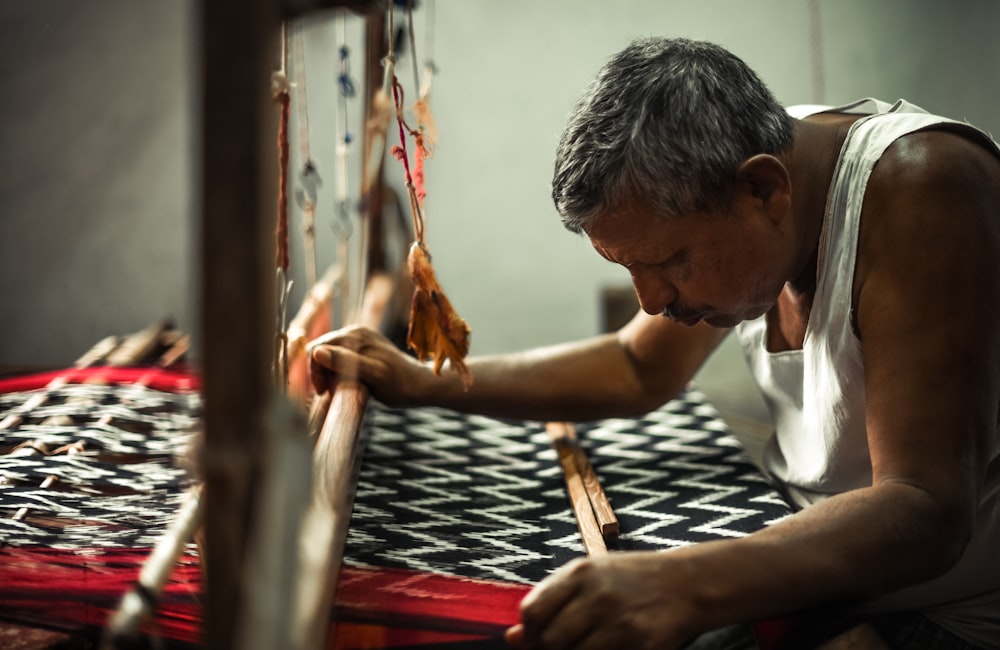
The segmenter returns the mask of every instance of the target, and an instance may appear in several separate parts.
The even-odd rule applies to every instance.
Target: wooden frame
[[[205,406],[204,449],[200,460],[205,502],[203,561],[205,579],[203,644],[220,650],[236,646],[240,612],[249,599],[243,578],[248,556],[247,540],[257,521],[256,505],[262,476],[266,410],[276,397],[270,373],[274,315],[273,239],[277,171],[272,136],[276,128],[276,112],[267,88],[283,17],[330,6],[373,11],[368,28],[369,51],[385,49],[371,41],[381,36],[378,14],[385,2],[295,0],[208,0],[200,4],[201,100],[200,338]],[[352,406],[352,419],[364,405],[362,388],[341,397]],[[369,205],[372,247],[381,241],[375,213]],[[329,444],[321,435],[316,471],[325,472],[323,459]],[[369,255],[369,267],[384,265],[383,254]],[[315,647],[322,639],[310,632],[307,647]],[[380,199],[381,182],[371,196]]]

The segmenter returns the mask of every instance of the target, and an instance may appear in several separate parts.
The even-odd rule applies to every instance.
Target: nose
[[[632,281],[637,298],[643,311],[651,315],[659,315],[663,313],[664,309],[675,301],[678,296],[676,288],[666,279],[652,269],[638,269],[632,268]]]

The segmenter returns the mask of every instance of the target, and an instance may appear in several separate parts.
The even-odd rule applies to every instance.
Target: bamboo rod
[[[159,346],[164,333],[174,328],[169,320],[162,320],[153,323],[147,327],[127,337],[107,355],[106,360],[107,365],[114,366],[129,366],[139,364]]]
[[[607,554],[607,547],[580,470],[578,466],[573,444],[567,434],[568,424],[560,422],[548,422],[545,428],[557,453],[563,472],[569,498],[582,539],[586,554],[592,557]]]
[[[368,397],[367,388],[355,381],[338,382],[329,400],[329,408],[324,417],[313,455],[313,498],[304,523],[300,551],[302,555],[298,580],[297,608],[292,642],[294,648],[317,648],[321,646],[329,628],[329,611],[336,589],[353,505],[359,456],[360,435]],[[394,280],[388,274],[376,274],[370,279],[360,311],[354,323],[382,330],[394,290]]]
[[[201,484],[190,489],[173,521],[155,545],[152,553],[144,563],[136,583],[122,598],[108,625],[108,634],[102,642],[101,649],[137,647],[141,627],[155,610],[164,586],[169,579],[201,520],[202,513]]]
[[[25,417],[34,410],[46,404],[56,390],[68,383],[71,379],[71,375],[62,373],[50,381],[41,392],[35,393],[23,403],[11,411],[0,423],[0,431],[17,428],[23,421]],[[102,362],[120,343],[119,336],[108,336],[97,343],[74,362],[73,369],[82,369],[94,366]]]
[[[138,642],[141,626],[150,619],[158,606],[159,598],[179,559],[201,521],[202,503],[202,484],[196,484],[189,491],[172,523],[155,544],[152,552],[143,564],[135,584],[126,592],[112,616],[102,642],[102,649],[135,647]],[[170,347],[158,358],[155,368],[169,368],[178,362],[189,349],[191,339],[186,335],[171,337]],[[155,371],[145,373],[133,386],[145,387],[155,375]],[[102,416],[98,424],[106,423],[110,416]]]
[[[342,277],[344,270],[337,265],[331,265],[320,279],[312,286],[295,316],[289,324],[287,331],[287,350],[288,366],[294,365],[301,354],[305,351],[312,325],[321,314],[323,309],[329,309],[334,284]]]
[[[583,482],[587,495],[595,515],[602,535],[606,541],[614,541],[619,535],[619,523],[611,505],[584,450],[579,444],[574,426],[567,422],[549,422],[546,427],[554,445],[563,444],[570,449],[574,462]]]

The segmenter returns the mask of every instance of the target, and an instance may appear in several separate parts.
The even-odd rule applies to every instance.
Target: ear
[[[789,172],[783,163],[777,158],[768,154],[758,154],[744,161],[737,171],[737,187],[742,199],[748,200],[758,209],[765,211],[773,219],[777,221],[784,219],[790,209],[792,188]]]

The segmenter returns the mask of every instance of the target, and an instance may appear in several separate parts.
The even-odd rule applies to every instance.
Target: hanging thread
[[[290,96],[286,89],[277,93],[275,97],[280,107],[280,117],[278,135],[279,166],[278,201],[278,213],[276,229],[276,266],[287,272],[290,265],[290,261],[288,249],[288,227],[287,168],[289,157],[289,144],[287,131],[290,109]]]
[[[275,230],[276,246],[276,282],[275,286],[276,294],[275,336],[272,369],[275,385],[284,391],[288,378],[286,319],[288,299],[292,283],[287,279],[290,264],[288,234],[288,199],[287,195],[289,150],[288,127],[290,112],[290,85],[286,74],[287,64],[287,25],[282,24],[280,39],[280,62],[278,71],[272,74],[271,94],[279,106],[279,118],[277,142],[279,171],[278,182],[277,215]]]
[[[407,0],[407,20],[408,36],[410,44],[410,55],[413,72],[414,82],[414,89],[418,89],[420,84],[417,62],[416,49],[416,42],[414,34],[413,13],[413,0]]]
[[[399,132],[400,144],[392,147],[389,152],[402,162],[405,175],[405,182],[410,200],[415,237],[418,243],[424,244],[424,219],[410,167],[406,144],[406,133],[415,137],[419,134],[406,124],[403,115],[403,89],[398,80],[394,76],[393,83],[393,96],[396,108],[396,118]]]
[[[349,151],[352,139],[349,129],[349,100],[356,95],[355,85],[350,75],[350,51],[346,42],[346,23],[345,10],[340,10],[336,16],[336,30],[338,45],[339,70],[337,76],[337,84],[339,91],[335,107],[337,113],[335,123],[336,147],[336,193],[335,216],[331,224],[337,243],[337,259],[343,271],[338,277],[334,293],[334,313],[338,315],[334,321],[335,325],[343,323],[346,317],[345,310],[349,301],[350,287],[350,250],[349,243],[353,230],[350,217],[348,182]]]
[[[290,114],[290,86],[286,73],[287,33],[284,24],[281,31],[281,58],[280,69],[272,75],[272,96],[279,106],[279,119],[277,141],[279,170],[277,208],[277,217],[275,233],[276,239],[276,266],[287,273],[289,267],[287,193],[287,174],[289,155],[288,125]]]
[[[295,88],[299,141],[299,156],[303,163],[299,178],[300,188],[296,193],[297,203],[302,212],[302,228],[305,253],[307,287],[315,286],[318,275],[318,266],[315,241],[315,208],[318,197],[318,189],[322,184],[316,163],[312,160],[310,150],[310,137],[304,49],[304,38],[301,27],[297,25],[293,37],[293,48],[296,78]]]

